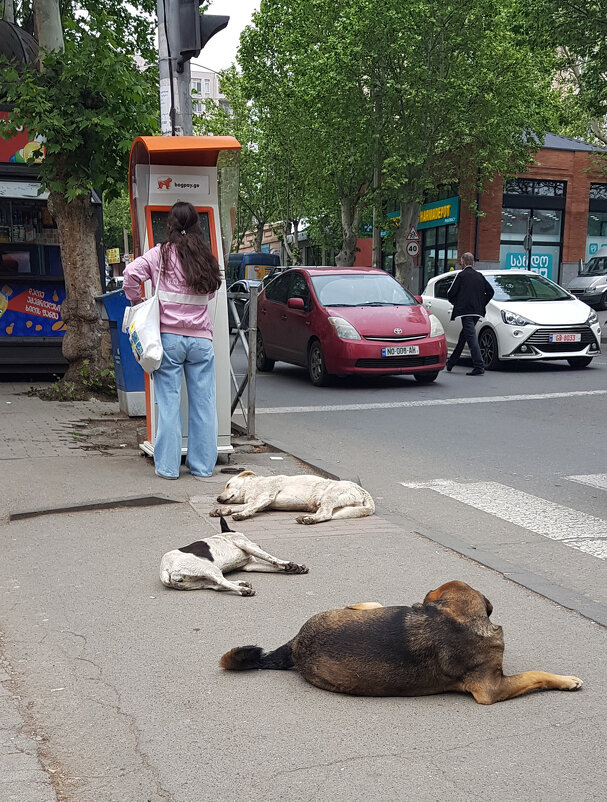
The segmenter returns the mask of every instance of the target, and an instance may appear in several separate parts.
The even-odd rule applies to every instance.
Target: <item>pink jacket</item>
[[[214,292],[204,295],[192,291],[185,282],[176,249],[172,247],[169,253],[168,263],[164,263],[159,288],[160,312],[160,332],[213,339],[213,325],[207,304],[214,296]],[[123,287],[126,297],[131,301],[139,301],[142,297],[142,282],[150,279],[155,289],[160,267],[160,246],[159,244],[126,266]]]

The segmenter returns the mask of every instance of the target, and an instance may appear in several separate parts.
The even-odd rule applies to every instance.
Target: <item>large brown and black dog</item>
[[[265,653],[257,645],[233,648],[221,658],[220,665],[227,670],[265,669],[288,669],[293,667],[311,684],[330,691],[365,696],[413,696],[455,691],[471,693],[479,704],[489,704],[509,699],[536,689],[576,690],[583,684],[576,676],[563,676],[536,670],[505,677],[502,671],[504,644],[502,628],[491,623],[492,604],[480,593],[461,581],[452,581],[427,594],[422,604],[382,608],[378,603],[364,603],[345,608],[323,612],[309,619],[293,639],[274,651]]]

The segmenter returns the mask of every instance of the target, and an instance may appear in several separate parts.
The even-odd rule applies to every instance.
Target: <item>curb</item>
[[[340,466],[328,462],[310,454],[303,449],[296,454],[291,451],[289,447],[279,441],[273,440],[272,442],[264,441],[267,445],[290,456],[299,461],[304,463],[314,470],[322,474],[327,478],[336,480],[351,481],[361,486],[362,484],[358,475],[345,472]]]
[[[415,534],[500,574],[505,578],[533,592],[602,626],[607,628],[607,607],[578,592],[559,585],[541,576],[507,561],[488,551],[467,544],[455,536],[435,533],[425,533],[413,530]],[[380,513],[383,518],[395,524],[402,520],[396,513]]]
[[[414,534],[439,545],[501,575],[506,579],[596,623],[607,628],[607,607],[582,594],[556,584],[541,576],[507,561],[485,550],[468,545],[455,536],[440,534],[435,532],[425,533],[410,529]],[[359,477],[342,473],[341,468],[304,452],[295,454],[278,441],[266,444],[290,456],[331,479],[352,481],[362,486]],[[402,528],[403,524],[402,516],[387,511],[377,510],[378,516]]]

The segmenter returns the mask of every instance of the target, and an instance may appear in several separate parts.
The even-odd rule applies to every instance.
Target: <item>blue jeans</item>
[[[188,447],[186,464],[192,474],[198,476],[210,476],[217,461],[217,426],[214,356],[212,341],[206,338],[193,337],[162,333],[161,337],[164,351],[162,363],[153,375],[155,400],[158,408],[158,422],[154,448],[155,472],[168,478],[178,478],[181,463],[182,427],[180,404],[182,378],[184,371],[188,397]]]
[[[469,346],[473,367],[480,370],[484,370],[484,366],[475,327],[480,317],[473,315],[465,315],[460,318],[462,327],[458,340],[454,350],[449,358],[449,363],[454,366],[461,355],[465,344]]]

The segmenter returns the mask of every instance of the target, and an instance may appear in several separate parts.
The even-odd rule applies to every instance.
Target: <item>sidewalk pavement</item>
[[[0,589],[0,798],[5,802],[196,802],[209,799],[228,802],[247,796],[265,800],[458,799],[545,799],[554,780],[551,760],[579,740],[571,784],[560,787],[561,800],[599,798],[592,769],[602,761],[602,740],[588,746],[583,734],[605,719],[607,708],[601,689],[605,633],[592,623],[414,533],[412,523],[378,513],[370,518],[302,527],[291,513],[260,514],[237,528],[280,557],[308,564],[310,575],[247,574],[258,594],[253,598],[203,591],[180,593],[163,588],[157,579],[160,556],[167,550],[218,532],[218,521],[207,515],[234,467],[266,474],[316,472],[295,456],[241,441],[230,461],[218,465],[213,477],[199,481],[183,470],[178,482],[156,478],[151,461],[139,453],[134,435],[143,422],[126,420],[113,402],[51,403],[27,395],[28,385],[0,384],[2,493],[0,520],[3,563]],[[255,641],[271,649],[284,642],[315,612],[362,600],[402,605],[420,601],[428,590],[456,577],[480,588],[495,604],[494,620],[506,624],[510,671],[534,667],[580,675],[589,684],[580,694],[543,694],[498,706],[491,720],[470,699],[454,695],[402,701],[357,699],[319,692],[287,671],[229,675],[218,671],[217,658],[231,646]],[[437,749],[437,733],[448,733],[447,742]],[[487,753],[500,773],[488,771]],[[547,726],[551,738],[536,737]]]

